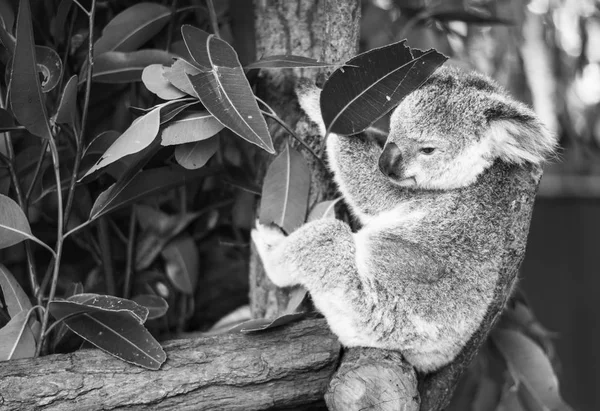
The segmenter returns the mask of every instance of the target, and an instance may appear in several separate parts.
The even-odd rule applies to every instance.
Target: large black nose
[[[399,179],[402,173],[401,169],[402,167],[402,162],[403,158],[400,150],[396,144],[392,142],[388,142],[385,146],[381,155],[380,155],[378,163],[380,171],[385,175],[391,178],[395,179]]]

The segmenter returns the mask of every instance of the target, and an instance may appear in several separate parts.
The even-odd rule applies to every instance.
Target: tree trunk
[[[313,58],[323,62],[342,63],[358,53],[360,7],[360,0],[299,0],[295,1],[273,0],[256,0],[255,5],[256,57],[291,54]],[[324,143],[318,134],[318,130],[310,124],[300,111],[294,89],[297,79],[301,77],[316,81],[318,76],[324,74],[322,70],[310,69],[286,69],[284,70],[262,70],[257,92],[275,111],[318,156],[323,157]],[[278,289],[266,278],[256,252],[252,250],[250,267],[251,306],[254,317],[274,317],[287,306],[288,294]],[[304,155],[312,174],[309,207],[322,200],[332,198],[335,192],[331,179],[322,163],[318,161],[277,124],[273,124],[271,130],[276,151],[280,152],[284,146],[288,142]],[[258,176],[261,181],[267,166],[272,160],[272,156],[262,152],[257,162],[262,167]]]
[[[148,371],[121,361],[99,350],[81,350],[74,353],[0,362],[0,410],[77,410],[88,411],[114,409],[141,410],[233,410],[298,409],[314,410],[324,406],[322,399],[338,361],[340,345],[323,320],[312,319],[271,331],[249,335],[230,334],[192,339],[173,340],[163,344],[169,358],[159,371]]]

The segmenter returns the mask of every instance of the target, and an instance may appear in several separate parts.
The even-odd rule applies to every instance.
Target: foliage
[[[213,282],[234,287],[241,299],[217,294],[213,301],[228,302],[211,318],[220,317],[244,301],[248,232],[254,220],[255,195],[262,195],[260,222],[276,224],[289,233],[306,221],[335,217],[335,200],[308,207],[310,176],[303,154],[286,145],[270,164],[262,187],[256,186],[254,157],[259,150],[275,153],[265,115],[297,137],[273,110],[252,94],[254,70],[296,68],[333,69],[344,62],[320,62],[300,56],[267,56],[243,67],[224,16],[228,2],[207,2],[208,9],[190,2],[76,1],[18,2],[18,11],[10,0],[0,0],[0,65],[5,71],[0,88],[0,255],[0,359],[5,360],[76,349],[84,340],[126,361],[150,369],[158,369],[167,357],[156,340],[192,328],[209,328],[211,313],[198,313],[198,296]],[[322,108],[328,130],[352,135],[369,127],[427,79],[447,58],[434,50],[410,49],[404,41],[358,55],[333,73],[324,86]],[[552,407],[561,404],[556,379],[539,341],[526,334],[532,325],[519,320],[496,334],[490,342],[502,356],[503,377],[495,380],[498,400],[491,410],[515,401]],[[432,19],[443,23],[456,19],[479,24],[505,23],[504,19],[469,8],[429,7],[417,1],[397,4],[413,17],[412,26]],[[280,318],[240,323],[233,331],[256,332],[285,324],[307,315],[297,312],[307,293],[298,288]],[[524,354],[530,362],[533,374],[518,367]]]

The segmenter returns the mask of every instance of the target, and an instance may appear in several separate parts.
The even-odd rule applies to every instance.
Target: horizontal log
[[[88,411],[113,409],[144,410],[224,410],[307,409],[323,405],[323,397],[339,359],[341,345],[322,319],[310,319],[295,324],[256,334],[229,334],[193,339],[172,340],[163,344],[168,358],[159,371],[150,371],[126,363],[96,349],[81,350],[70,354],[52,355],[40,358],[15,360],[0,363],[0,410],[83,410]]]

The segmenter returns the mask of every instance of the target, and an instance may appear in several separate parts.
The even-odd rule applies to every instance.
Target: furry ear
[[[498,158],[510,163],[521,164],[528,162],[538,165],[548,160],[556,151],[557,143],[555,136],[546,129],[534,112],[523,104],[508,99],[500,95],[495,95],[491,106],[485,112],[489,127],[484,138],[489,138],[492,153],[493,157]]]

